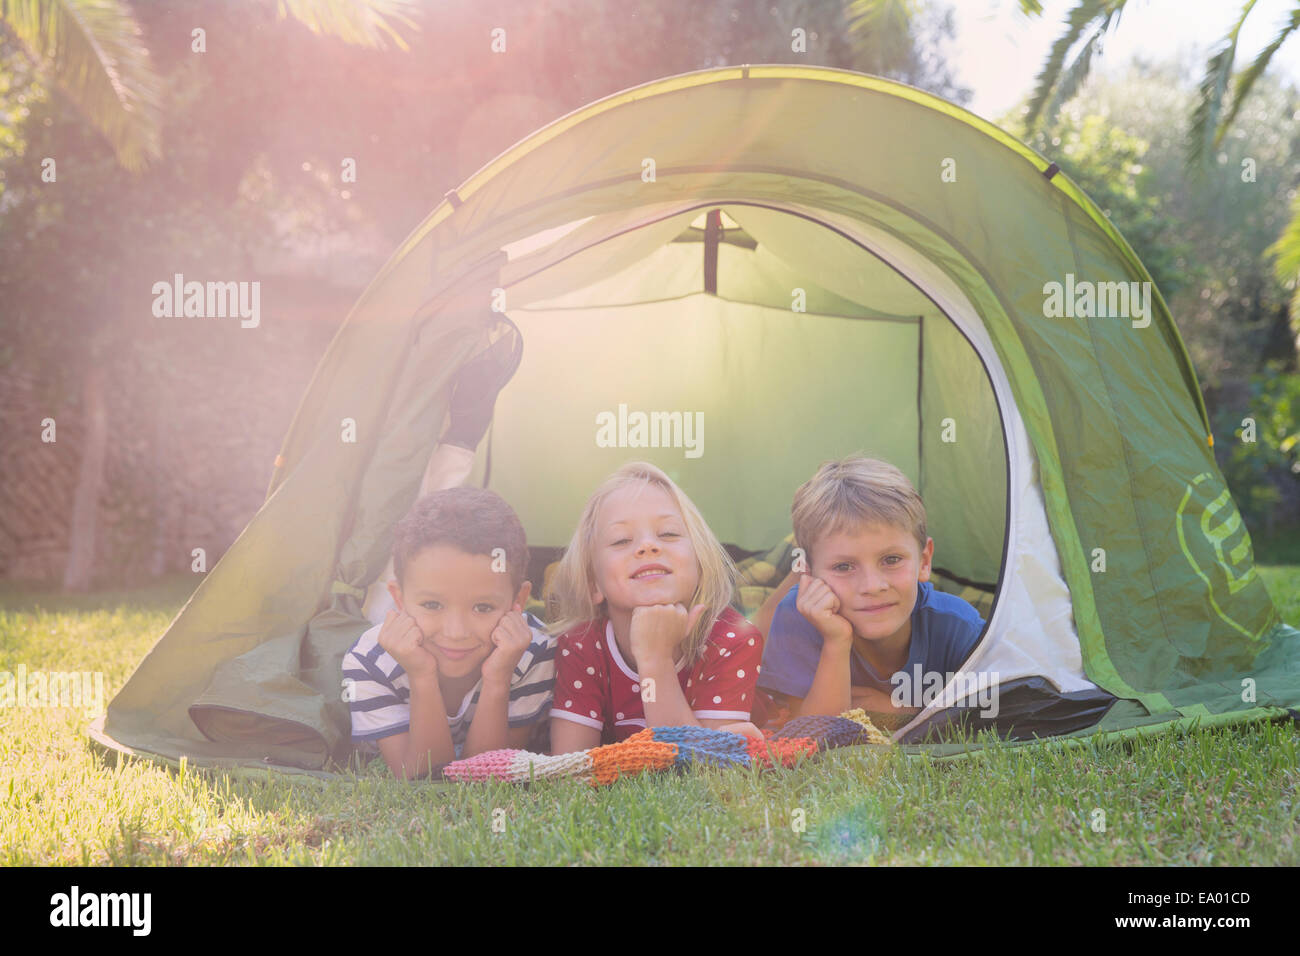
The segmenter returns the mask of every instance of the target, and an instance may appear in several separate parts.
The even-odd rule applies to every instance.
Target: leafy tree
[[[1272,370],[1252,375],[1238,403],[1223,406],[1215,416],[1215,434],[1233,436],[1233,440],[1216,445],[1216,456],[1247,524],[1271,538],[1283,523],[1293,524],[1295,516],[1295,499],[1300,490],[1300,374],[1279,374]],[[1247,421],[1255,431],[1247,441]]]
[[[960,104],[968,103],[973,91],[958,84],[945,59],[944,50],[947,43],[956,38],[951,6],[929,0],[848,0],[845,9],[848,35],[853,48],[853,68],[899,80]]]
[[[121,0],[0,0],[0,26],[21,44],[68,99],[109,142],[123,166],[134,171],[161,157],[160,139],[162,83],[152,65],[132,3]],[[391,42],[401,49],[408,49],[394,23],[413,28],[411,0],[278,0],[276,7],[280,20],[290,16],[318,34],[336,36],[350,43],[382,49]],[[259,0],[269,10],[271,0]]]
[[[77,401],[84,427],[72,429],[81,458],[69,586],[84,584],[94,548],[95,505],[105,478],[97,462],[113,423],[103,414],[123,368],[141,372],[130,386],[132,396],[154,388],[175,348],[220,351],[220,339],[203,324],[173,324],[164,338],[140,315],[142,293],[174,271],[253,277],[273,257],[332,242],[345,247],[366,277],[449,189],[536,127],[604,95],[663,76],[730,63],[790,62],[870,69],[936,89],[946,83],[939,49],[926,47],[924,22],[918,29],[920,49],[890,48],[891,64],[859,60],[848,40],[845,0],[736,0],[723,6],[687,0],[561,0],[535,5],[519,0],[442,0],[435,4],[194,0],[182,4],[101,0],[127,14],[118,20],[147,54],[139,62],[157,81],[153,132],[127,125],[116,143],[60,82],[54,61],[68,53],[16,33],[12,3],[0,0],[0,228],[6,253],[0,260],[0,299],[5,303],[0,362],[37,370],[49,395]],[[370,47],[350,42],[341,23],[308,13],[336,7],[347,16],[364,7],[381,16],[411,51],[381,55],[379,39],[398,47],[391,33],[373,25]],[[93,0],[47,0],[29,9],[75,11]],[[508,54],[498,57],[488,48],[493,27],[508,29]],[[58,188],[39,179],[41,157],[58,159]],[[110,89],[134,76],[119,65],[115,75],[90,61]],[[209,54],[197,57],[189,46],[193,27],[204,26]],[[358,182],[339,181],[340,158],[356,159]],[[807,37],[807,51],[791,49],[796,27]],[[142,161],[128,170],[122,157],[134,148]],[[150,99],[139,91],[119,97],[122,104]],[[151,161],[149,144],[155,134],[162,159]]]
[[[1300,0],[1293,0],[1293,6],[1275,37],[1245,69],[1235,73],[1240,29],[1254,11],[1258,0],[1246,0],[1236,21],[1210,50],[1190,113],[1186,142],[1188,167],[1201,174],[1213,160],[1275,57],[1300,29]],[[1079,0],[1066,17],[1066,28],[1054,43],[1039,74],[1024,117],[1025,130],[1034,131],[1080,89],[1102,47],[1105,35],[1117,26],[1130,0]],[[1300,199],[1296,200],[1289,220],[1269,250],[1277,278],[1292,290],[1290,309],[1292,323],[1300,328]],[[1041,16],[1041,4],[1030,0],[1020,0],[1023,12]]]
[[[1163,212],[1153,168],[1146,163],[1152,144],[1125,124],[1123,119],[1103,109],[1059,113],[1053,125],[1029,138],[1028,144],[1060,166],[1118,227],[1151,274],[1157,288],[1167,297],[1177,293],[1188,280],[1184,269],[1189,250],[1176,221]]]
[[[1136,64],[1116,80],[1090,82],[1086,98],[1074,100],[1028,142],[1058,163],[1105,209],[1153,274],[1180,327],[1211,403],[1220,388],[1273,360],[1283,369],[1295,368],[1296,352],[1287,317],[1288,286],[1268,266],[1268,250],[1287,222],[1289,198],[1300,183],[1294,158],[1300,150],[1300,120],[1295,115],[1295,93],[1269,77],[1256,87],[1255,100],[1242,112],[1203,175],[1187,176],[1183,145],[1194,96],[1182,64]],[[1090,123],[1101,139],[1090,145],[1079,140],[1079,128]],[[1127,150],[1106,152],[1101,143],[1113,145],[1131,137]],[[1090,163],[1079,169],[1078,156],[1091,156]]]
[[[1195,91],[1184,63],[1135,64],[1115,79],[1091,79],[1083,96],[1071,101],[1029,139],[1029,144],[1052,159],[1096,201],[1146,264],[1180,328],[1204,390],[1216,442],[1215,453],[1246,520],[1256,530],[1295,519],[1300,501],[1294,416],[1300,376],[1295,373],[1295,345],[1286,331],[1288,290],[1269,266],[1266,251],[1288,215],[1287,198],[1300,183],[1293,157],[1300,151],[1300,118],[1287,106],[1294,94],[1269,76],[1261,80],[1203,176],[1187,176],[1184,141]],[[1249,417],[1257,423],[1255,442],[1241,442],[1242,420]],[[1003,121],[1014,121],[1014,109]]]
[[[16,313],[8,318],[26,327],[25,341],[45,367],[73,369],[79,377],[84,437],[70,523],[69,553],[63,584],[70,591],[89,587],[109,428],[105,368],[128,347],[120,312],[104,302],[122,302],[133,278],[147,289],[149,276],[140,274],[146,249],[165,254],[182,235],[191,255],[200,253],[192,222],[223,223],[227,238],[260,221],[258,217],[236,218],[218,208],[179,224],[174,217],[194,214],[202,202],[176,203],[177,189],[149,192],[138,179],[120,179],[85,136],[90,128],[110,142],[118,164],[134,172],[161,156],[165,89],[140,38],[143,32],[129,5],[117,0],[0,0],[0,54],[11,64],[17,44],[89,125],[53,122],[62,102],[45,99],[43,108],[24,117],[29,153],[78,161],[81,175],[61,179],[59,189],[41,191],[41,183],[30,179],[15,196],[13,178],[6,173],[6,234],[24,236],[23,249],[0,275],[0,287]],[[382,47],[386,36],[402,42],[388,22],[410,6],[405,0],[369,0],[356,4],[333,0],[286,0],[277,6],[281,20],[290,13],[311,30],[330,30],[347,42]],[[137,243],[129,251],[122,246],[119,224],[143,221],[154,228],[136,232]],[[178,85],[172,104],[194,94],[194,78]],[[22,99],[41,92],[30,81]],[[20,71],[5,68],[6,87]],[[99,319],[86,330],[83,315],[96,315]]]

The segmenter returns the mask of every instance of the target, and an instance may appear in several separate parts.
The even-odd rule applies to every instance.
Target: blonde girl
[[[597,488],[587,503],[550,589],[549,600],[557,620],[550,631],[559,634],[555,691],[551,716],[552,753],[569,752],[623,739],[648,726],[694,726],[755,732],[749,722],[764,643],[761,633],[730,606],[737,569],[690,499],[658,468],[642,461],[624,465]]]

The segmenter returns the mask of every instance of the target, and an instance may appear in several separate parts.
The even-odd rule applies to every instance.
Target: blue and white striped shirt
[[[402,666],[384,650],[377,640],[382,625],[376,625],[361,635],[342,660],[343,677],[352,682],[350,706],[353,742],[364,752],[376,752],[378,739],[410,731],[409,680]],[[531,614],[524,614],[533,636],[512,674],[507,710],[508,725],[513,728],[545,720],[550,710],[555,678],[556,637],[546,634],[543,625]],[[481,678],[465,695],[456,713],[446,716],[458,759],[475,712],[482,684]]]

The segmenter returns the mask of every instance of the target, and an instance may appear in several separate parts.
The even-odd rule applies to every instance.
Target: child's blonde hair
[[[804,548],[810,560],[814,542],[825,535],[854,529],[866,524],[885,524],[901,528],[913,535],[923,552],[927,541],[926,515],[923,503],[914,486],[898,468],[884,461],[858,456],[851,456],[836,460],[824,462],[813,476],[796,490],[791,510],[792,522],[797,543]]]
[[[610,494],[630,486],[659,486],[668,494],[680,511],[700,568],[700,580],[695,593],[687,603],[688,610],[698,604],[705,605],[706,611],[685,638],[684,649],[687,662],[694,663],[702,654],[712,626],[730,604],[736,587],[738,573],[735,565],[689,497],[659,468],[646,462],[631,462],[618,469],[597,488],[586,504],[568,547],[556,571],[547,599],[550,612],[557,620],[547,629],[554,634],[562,633],[598,617],[599,613],[592,597],[596,584],[592,560],[596,518],[601,505]]]

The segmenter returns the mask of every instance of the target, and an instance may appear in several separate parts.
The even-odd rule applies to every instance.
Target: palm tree
[[[1208,59],[1193,112],[1189,144],[1189,162],[1197,164],[1220,143],[1258,80],[1279,50],[1300,26],[1300,0],[1296,0],[1294,7],[1275,39],[1259,53],[1249,67],[1232,77],[1241,27],[1255,8],[1257,0],[1246,0],[1239,16],[1229,31],[1215,46]],[[1099,53],[1105,34],[1117,26],[1129,0],[1081,0],[1067,15],[1065,31],[1057,38],[1038,77],[1025,119],[1028,132],[1034,132],[1085,80],[1095,55]],[[1022,12],[1040,16],[1042,7],[1034,0],[1021,0]],[[1223,116],[1223,106],[1230,82],[1232,86],[1231,104],[1227,114]],[[1069,67],[1064,66],[1067,55],[1082,41]]]
[[[0,28],[17,40],[52,82],[108,141],[122,166],[133,171],[161,158],[160,134],[163,82],[151,66],[149,52],[141,39],[142,31],[127,0],[0,0]],[[417,29],[409,14],[414,12],[414,0],[274,0],[279,19],[293,18],[318,35],[329,35],[360,46],[384,49],[390,44],[403,51],[409,48],[394,24]],[[272,0],[255,0],[261,6],[269,8]]]
[[[1294,0],[1294,6],[1273,41],[1260,51],[1250,65],[1233,77],[1239,35],[1243,24],[1254,9],[1258,0],[1246,0],[1236,21],[1210,52],[1191,117],[1188,145],[1188,166],[1201,171],[1213,151],[1219,146],[1261,76],[1280,49],[1300,28],[1300,0]],[[1024,120],[1024,134],[1028,136],[1039,130],[1083,85],[1096,58],[1101,55],[1107,33],[1117,28],[1130,0],[1079,0],[1065,17],[1065,28],[1051,48],[1037,78]],[[856,28],[851,34],[856,50],[864,51],[880,43],[883,35],[905,36],[922,0],[847,0],[848,17]],[[1269,248],[1278,282],[1295,289],[1290,308],[1292,323],[1300,325],[1300,195],[1291,205],[1291,218],[1277,242]],[[1042,0],[1018,0],[1020,12],[1027,16],[1042,16]],[[1223,108],[1231,85],[1231,94],[1226,115]]]
[[[134,172],[161,158],[163,82],[153,68],[130,4],[120,0],[0,0],[0,29],[18,41],[42,71],[112,147],[121,166]],[[108,436],[105,377],[100,363],[91,356],[82,378],[82,408],[86,430],[70,521],[69,552],[64,571],[64,589],[83,590],[90,586],[98,511]],[[275,0],[278,19],[294,18],[318,35],[330,35],[362,47],[409,49],[394,24],[416,29],[408,14],[415,11],[412,0]],[[255,0],[268,9],[271,0]]]
[[[1210,155],[1219,147],[1261,75],[1265,72],[1280,48],[1300,29],[1300,0],[1296,0],[1275,38],[1257,54],[1253,62],[1234,77],[1238,40],[1243,25],[1254,9],[1258,0],[1246,0],[1236,21],[1210,52],[1190,119],[1187,160],[1190,169],[1202,170]],[[1025,119],[1026,133],[1032,133],[1041,127],[1083,83],[1108,31],[1116,27],[1129,0],[1080,0],[1067,15],[1065,31],[1056,39],[1038,76]],[[1274,270],[1278,281],[1295,289],[1290,309],[1293,324],[1300,324],[1300,196],[1291,204],[1291,219],[1269,252],[1274,256]],[[1041,16],[1041,5],[1035,0],[1019,0],[1023,13]],[[1069,53],[1078,50],[1068,67],[1064,64]]]
[[[922,6],[921,0],[849,0],[846,10],[849,38],[857,61],[866,64],[879,64],[886,67],[897,63],[912,44],[911,27]]]

